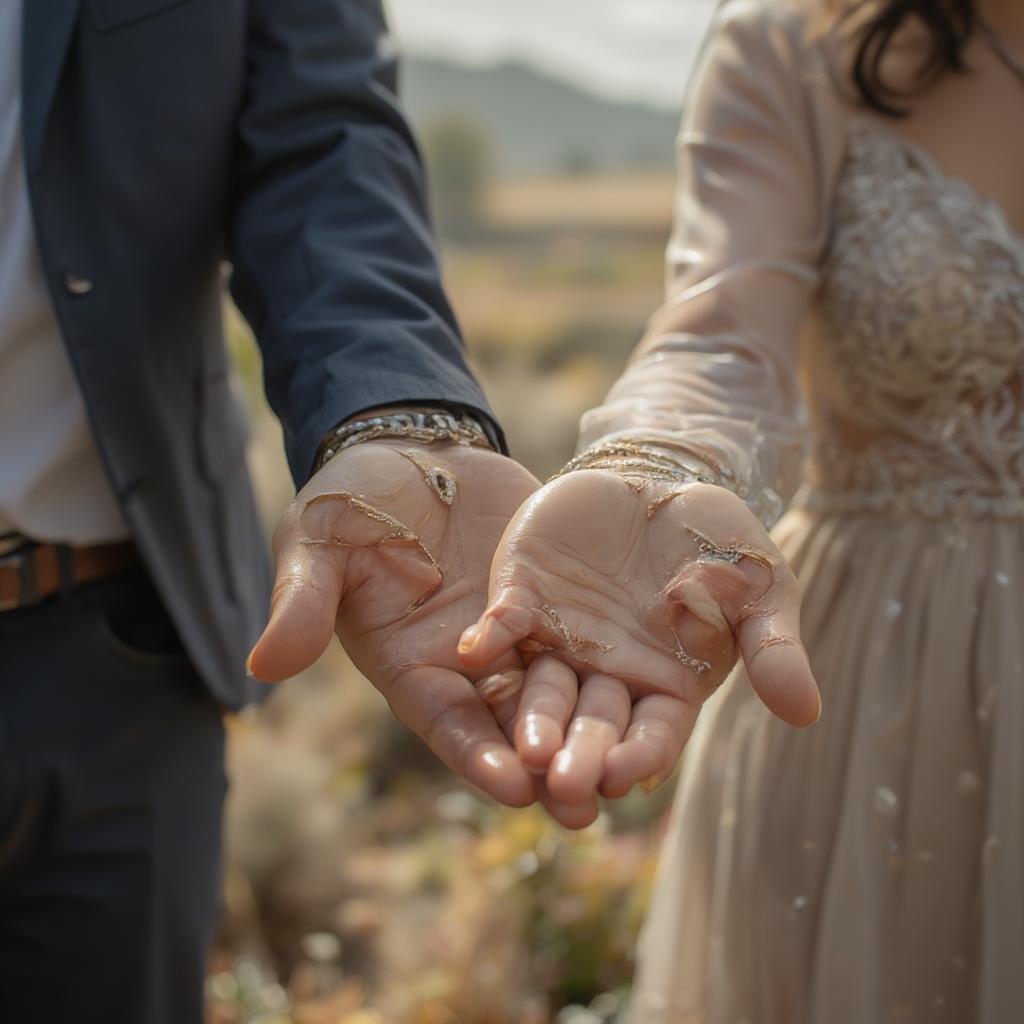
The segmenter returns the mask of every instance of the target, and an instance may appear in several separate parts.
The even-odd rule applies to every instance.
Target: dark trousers
[[[140,571],[87,586],[34,608],[0,613],[0,1019],[18,1024],[197,1024],[201,1019],[203,977],[218,890],[222,802],[225,791],[222,712],[197,678],[148,579]]]

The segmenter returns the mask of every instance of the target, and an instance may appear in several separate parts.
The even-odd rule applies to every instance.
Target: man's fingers
[[[738,643],[752,687],[769,710],[787,724],[799,727],[811,726],[818,720],[821,710],[821,697],[799,634],[800,606],[798,586],[788,568],[783,568],[766,594],[745,611],[736,626]]]
[[[383,691],[395,716],[424,740],[439,759],[469,782],[504,804],[517,807],[528,806],[536,797],[535,785],[473,684],[463,676],[450,670],[417,666],[402,673]]]
[[[634,705],[632,722],[622,741],[608,752],[600,792],[609,798],[622,798],[638,783],[650,789],[660,785],[671,773],[696,723],[699,709],[676,697],[660,694],[654,694],[643,698]]]
[[[249,657],[247,667],[251,674],[264,682],[277,682],[295,675],[312,665],[326,648],[333,635],[340,595],[345,555],[341,552],[326,552],[297,544],[280,553],[269,622]]]
[[[570,724],[565,745],[555,758],[547,774],[547,788],[556,800],[569,804],[577,804],[587,801],[595,795],[603,774],[606,755],[621,739],[630,721],[631,701],[626,685],[613,677],[595,673],[582,684],[573,719]]]
[[[518,587],[507,587],[497,594],[478,621],[463,632],[458,645],[458,652],[461,663],[469,670],[483,670],[513,649],[521,641],[529,637],[537,624],[537,613],[534,609],[535,601],[531,594]]]
[[[525,765],[533,770],[546,770],[552,759],[564,744],[566,727],[577,701],[578,685],[576,673],[568,666],[554,657],[545,655],[534,659],[527,670],[525,682],[520,698],[514,730],[514,739],[517,752]]]

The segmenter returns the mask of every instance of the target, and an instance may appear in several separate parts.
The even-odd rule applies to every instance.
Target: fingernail
[[[665,780],[665,776],[659,773],[656,773],[641,781],[640,786],[643,791],[647,793],[651,793],[657,789]]]
[[[528,715],[526,721],[524,731],[524,741],[527,747],[536,748],[542,746],[543,740],[536,716]]]
[[[463,652],[467,651],[475,645],[480,633],[480,625],[472,625],[463,632],[458,643],[458,651]]]
[[[502,769],[504,766],[504,761],[498,753],[491,751],[484,754],[482,757],[483,762],[493,769]]]
[[[255,678],[252,668],[252,662],[255,651],[255,647],[247,657],[245,664],[246,673],[248,677]]]
[[[563,749],[556,757],[554,763],[554,770],[561,774],[566,774],[571,770],[573,761],[572,752]]]

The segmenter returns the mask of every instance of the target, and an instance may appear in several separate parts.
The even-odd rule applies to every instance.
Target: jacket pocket
[[[112,31],[172,10],[176,8],[204,2],[203,0],[91,0],[92,19],[100,31]]]

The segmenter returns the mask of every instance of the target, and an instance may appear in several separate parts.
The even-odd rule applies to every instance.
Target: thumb
[[[769,710],[788,725],[804,727],[814,724],[821,714],[821,696],[800,637],[800,601],[797,583],[787,567],[762,598],[745,609],[736,627],[737,640],[752,687]]]
[[[476,623],[464,630],[458,644],[458,654],[462,666],[469,671],[482,670],[510,652],[522,641],[530,637],[538,629],[539,621],[536,599],[528,589],[513,585],[506,585],[490,601],[487,607]]]
[[[666,594],[668,601],[685,607],[694,618],[721,634],[730,629],[734,634],[752,687],[769,710],[787,724],[803,727],[816,723],[821,711],[820,695],[799,635],[800,603],[798,582],[784,563],[770,571],[765,563],[744,558],[738,565],[722,561],[690,563],[671,584]]]
[[[277,682],[295,675],[312,665],[327,647],[333,634],[342,591],[345,551],[332,551],[325,555],[325,550],[294,543],[281,551],[277,561],[277,575],[272,596],[269,622],[250,655],[246,665],[250,674],[265,682]]]
[[[252,675],[269,683],[288,678],[311,666],[326,649],[338,623],[339,607],[349,591],[360,594],[359,611],[364,626],[375,617],[383,622],[394,622],[415,608],[439,587],[443,577],[440,567],[415,534],[394,517],[346,491],[318,493],[301,507],[296,505],[287,513],[275,536],[277,576],[272,597],[270,621],[250,655],[247,666]],[[369,583],[365,594],[360,587]]]

